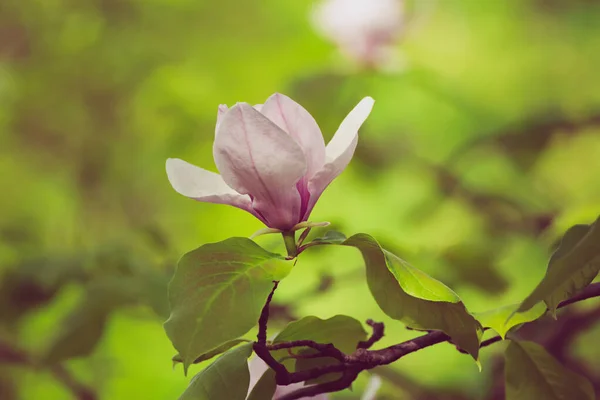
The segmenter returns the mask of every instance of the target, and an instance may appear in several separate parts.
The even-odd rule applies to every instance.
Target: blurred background
[[[175,193],[167,180],[164,165],[167,157],[177,157],[214,171],[212,144],[218,104],[261,103],[275,91],[287,94],[313,113],[327,141],[353,106],[367,94],[377,100],[373,112],[362,129],[356,154],[348,169],[327,189],[312,215],[312,221],[328,221],[345,235],[368,232],[397,254],[453,288],[473,312],[521,301],[541,279],[554,243],[571,224],[593,222],[600,210],[600,3],[592,0],[378,0],[283,1],[279,0],[1,0],[0,5],[0,285],[0,399],[176,399],[189,383],[180,366],[173,368],[171,358],[175,353],[161,326],[169,314],[165,288],[180,255],[198,246],[233,236],[249,236],[263,226],[253,216],[232,207],[194,202]],[[417,335],[383,315],[368,292],[358,251],[325,247],[306,251],[276,294],[273,327],[309,314],[324,318],[339,314],[386,322],[385,346]],[[379,371],[383,378],[380,399],[502,399],[502,343],[482,350],[483,371],[449,345],[434,346]],[[599,314],[592,301],[565,311],[561,322],[543,329],[542,341],[558,359],[600,386],[600,348],[593,346],[600,331],[593,323]],[[335,398],[358,399],[368,376]],[[281,250],[280,239],[272,235],[256,239],[264,247]]]

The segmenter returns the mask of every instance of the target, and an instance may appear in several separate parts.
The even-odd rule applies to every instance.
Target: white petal
[[[232,205],[255,214],[252,210],[250,196],[240,194],[228,186],[224,181],[221,176],[213,172],[205,170],[180,159],[171,158],[166,161],[166,169],[168,178],[173,188],[180,194],[198,201]]]
[[[359,103],[346,117],[341,124],[334,136],[328,144],[326,150],[327,163],[335,163],[343,170],[347,165],[352,157],[358,136],[358,131],[371,112],[375,101],[370,97],[364,97]]]
[[[300,196],[295,185],[306,173],[306,162],[301,148],[293,139],[262,114],[246,103],[239,103],[223,115],[217,128],[213,150],[215,162],[225,182],[239,193],[251,195],[253,202],[253,208],[264,217],[269,227],[285,230],[289,229],[299,222],[301,205]]]
[[[354,153],[357,144],[358,136],[358,131],[370,113],[374,104],[374,100],[370,97],[364,97],[359,103],[346,117],[342,122],[334,136],[328,144],[326,148],[326,162],[324,166],[308,183],[308,189],[310,193],[310,201],[304,217],[306,219],[323,191],[346,167],[349,163]]]
[[[318,171],[322,168],[325,162],[325,145],[321,131],[315,120],[307,110],[287,96],[276,93],[269,97],[260,110],[262,114],[268,118],[283,130],[295,139],[302,149],[306,159],[307,167],[306,178],[309,179]]]

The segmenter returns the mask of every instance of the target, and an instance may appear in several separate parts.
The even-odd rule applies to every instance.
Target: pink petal
[[[218,126],[222,117],[229,109],[229,108],[226,104],[222,104],[218,106],[217,121],[216,125]],[[263,105],[261,104],[257,104],[253,106],[256,110],[260,112]]]
[[[198,201],[222,204],[228,204],[250,212],[258,218],[262,220],[261,216],[253,211],[250,198],[249,196],[240,194],[227,185],[220,175],[193,165],[183,160],[171,158],[166,161],[166,169],[169,180],[174,190],[183,195]]]
[[[308,183],[308,188],[310,195],[309,203],[303,219],[306,220],[321,194],[326,188],[346,167],[349,163],[354,153],[357,144],[358,136],[358,131],[370,113],[374,104],[374,100],[370,97],[364,97],[359,103],[346,117],[342,122],[334,136],[328,144],[326,148],[326,162],[324,166]]]
[[[262,114],[268,118],[283,130],[295,139],[302,149],[306,157],[307,169],[306,176],[308,180],[313,177],[316,172],[323,168],[325,161],[325,145],[321,131],[315,120],[306,109],[288,97],[282,94],[277,93],[268,98],[260,110]]]
[[[291,137],[247,103],[239,103],[223,115],[217,127],[213,149],[215,162],[225,182],[239,193],[250,195],[254,209],[262,215],[269,227],[285,230],[289,229],[301,220],[301,200],[295,184],[303,177],[306,171],[306,161],[301,148]]]

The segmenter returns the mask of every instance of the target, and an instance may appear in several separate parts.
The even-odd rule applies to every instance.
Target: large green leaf
[[[213,363],[192,378],[190,384],[183,394],[179,398],[179,400],[245,400],[247,394],[250,381],[250,376],[247,359],[252,353],[252,343],[248,343],[231,350],[222,355]]]
[[[477,359],[481,334],[481,326],[468,312],[456,294],[449,288],[420,271],[398,257],[382,249],[375,239],[365,234],[356,234],[340,244],[354,247],[361,251],[366,264],[368,285],[373,296],[381,309],[390,317],[401,321],[413,328],[425,330],[441,330],[450,336],[453,342]]]
[[[178,265],[177,270],[169,286],[169,297],[171,308],[171,314],[165,325],[166,332],[180,355],[184,365],[184,371],[198,357],[244,334],[257,324],[260,312],[273,285],[273,280],[279,280],[286,276],[291,267],[291,263],[285,262],[282,256],[266,251],[248,238],[231,238],[224,241],[205,245],[183,256]]]
[[[284,342],[298,340],[312,340],[319,343],[331,343],[337,348],[345,353],[350,353],[354,351],[360,341],[366,340],[367,334],[360,322],[350,316],[338,315],[325,320],[312,316],[306,317],[288,324],[277,336],[274,340],[274,343]],[[339,363],[336,359],[326,357],[322,358],[306,359],[301,358],[296,361],[294,367],[296,371],[307,370],[315,367]],[[337,379],[340,374],[328,374],[315,382],[323,382]],[[310,354],[316,352],[316,350],[305,348],[294,349],[294,352],[300,354]],[[288,355],[287,351],[279,351],[273,353],[274,357],[281,358]]]
[[[483,327],[491,328],[495,331],[504,339],[508,331],[521,324],[533,321],[545,314],[546,310],[546,306],[542,303],[538,303],[534,307],[527,311],[523,312],[515,312],[521,304],[513,304],[480,313],[473,313],[476,319],[480,322]]]
[[[546,274],[541,282],[519,307],[518,311],[526,311],[533,307],[536,303],[544,301],[554,316],[559,303],[571,297],[591,283],[600,270],[600,218],[590,225],[575,225],[566,232],[559,247],[550,259]]]
[[[521,341],[511,341],[505,352],[505,358],[506,398],[512,400],[530,400],[534,399],[555,400],[594,400],[595,396],[593,387],[588,380],[565,368],[541,346],[533,342]]]

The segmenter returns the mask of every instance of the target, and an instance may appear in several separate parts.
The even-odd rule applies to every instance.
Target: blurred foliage
[[[406,64],[394,74],[358,70],[313,31],[308,18],[312,1],[83,0],[3,0],[0,4],[0,178],[5,193],[0,198],[0,399],[174,399],[189,385],[179,369],[171,370],[174,351],[161,326],[168,314],[166,286],[180,255],[205,243],[252,234],[261,224],[242,211],[223,206],[195,203],[174,193],[163,170],[166,157],[180,157],[213,170],[211,145],[217,105],[246,101],[258,104],[275,91],[286,93],[313,113],[328,140],[352,105],[367,94],[376,99],[374,111],[362,130],[356,155],[349,169],[327,190],[312,215],[315,221],[328,220],[343,233],[369,232],[388,248],[456,290],[470,310],[481,311],[521,301],[539,283],[555,241],[571,224],[592,222],[599,212],[600,130],[600,3],[588,0],[436,0],[397,46]],[[386,322],[386,345],[415,335],[383,315],[369,294],[359,256],[352,249],[324,248],[307,251],[278,291],[276,300],[281,323],[310,314],[326,319],[339,313]],[[381,391],[386,399],[442,394],[440,398],[484,398],[492,386],[496,348],[482,350],[484,374],[449,346],[437,346],[390,368]],[[577,351],[581,363],[594,365],[595,352]],[[265,235],[260,245],[281,250],[278,239]],[[577,349],[596,340],[591,333],[575,342]],[[357,398],[349,391],[339,398]]]

